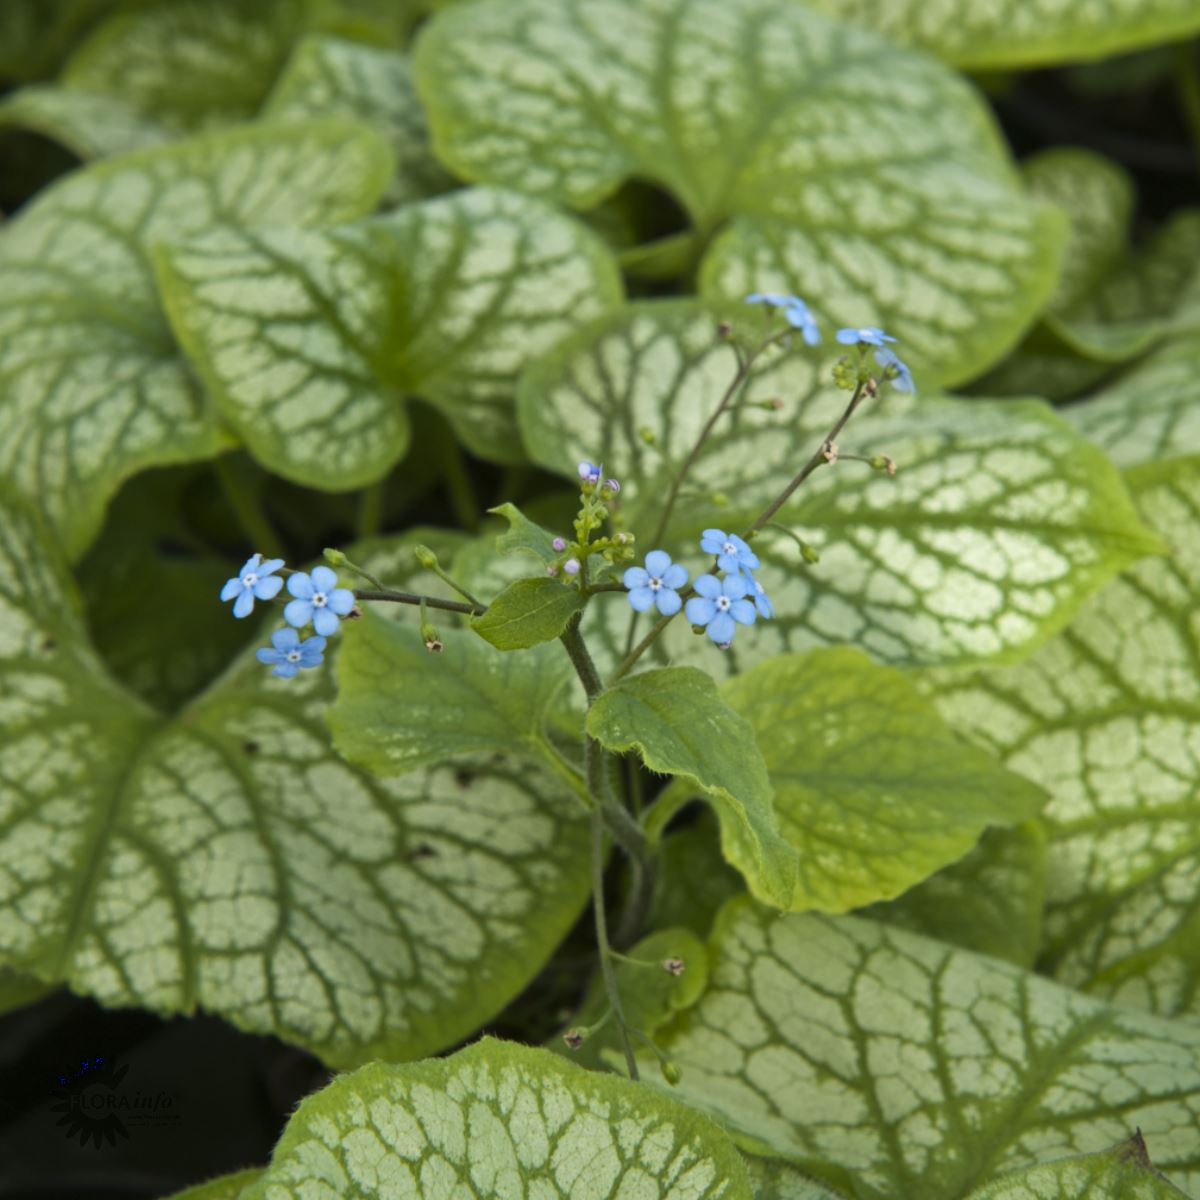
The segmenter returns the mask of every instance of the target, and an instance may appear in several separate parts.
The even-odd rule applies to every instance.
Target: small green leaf
[[[442,411],[468,446],[488,459],[513,460],[519,456],[512,411],[512,382],[526,363],[620,299],[621,287],[613,259],[593,234],[531,198],[489,189],[473,189],[409,206],[370,221],[323,233],[288,230],[230,232],[160,249],[156,263],[171,324],[219,408],[264,466],[308,486],[343,491],[379,480],[408,449],[409,429],[402,397],[417,393]]]
[[[181,133],[240,122],[254,117],[284,63],[292,45],[311,22],[321,0],[201,0],[174,0],[117,13],[107,19],[71,57],[60,80],[69,88],[119,97],[150,118]]]
[[[172,1195],[168,1200],[240,1200],[243,1194],[264,1175],[266,1168],[252,1167],[215,1178]]]
[[[774,654],[831,642],[857,644],[878,659],[903,664],[1018,660],[1068,621],[1084,598],[1130,562],[1164,547],[1141,523],[1113,464],[1042,404],[918,398],[892,392],[864,408],[845,433],[845,444],[892,456],[899,468],[894,479],[852,461],[816,471],[775,519],[820,551],[821,562],[809,565],[786,532],[765,529],[754,545],[764,565],[759,577],[780,615],[739,634],[732,653],[721,661],[678,620],[661,640],[661,653],[672,663],[702,662],[710,670],[741,668]],[[531,367],[522,379],[519,406],[523,436],[533,459],[564,477],[577,460],[601,461],[622,482],[622,512],[642,543],[653,533],[664,495],[737,368],[732,350],[713,336],[718,311],[686,302],[634,304],[594,324]],[[782,413],[743,403],[721,423],[701,453],[663,540],[664,548],[685,562],[705,526],[743,531],[819,446],[845,405],[846,395],[821,382],[811,359],[795,352],[773,360],[744,398],[786,397]],[[621,658],[628,616],[615,605],[594,605],[606,626],[593,640],[605,662]]]
[[[336,1079],[329,1087],[304,1100],[286,1128],[266,1174],[246,1200],[281,1200],[319,1195],[353,1196],[368,1200],[422,1200],[469,1196],[482,1200],[506,1200],[523,1195],[540,1200],[753,1200],[741,1158],[711,1120],[647,1088],[613,1076],[584,1071],[545,1051],[486,1038],[448,1058],[406,1065],[377,1063]]]
[[[990,111],[966,81],[925,56],[906,53],[871,32],[834,24],[790,0],[672,0],[626,13],[616,39],[607,0],[488,0],[439,12],[425,27],[414,52],[414,72],[440,158],[465,179],[520,188],[579,209],[590,209],[633,177],[662,186],[680,202],[701,245],[712,239],[697,272],[702,295],[740,299],[753,290],[792,291],[801,280],[805,297],[827,325],[881,324],[904,342],[907,357],[947,384],[972,377],[1006,350],[1035,316],[1053,285],[1065,223],[1058,211],[1028,201]]]
[[[971,850],[987,826],[1009,826],[1036,814],[1044,799],[1040,790],[957,737],[900,673],[874,664],[851,648],[831,648],[771,659],[728,681],[721,690],[729,706],[749,722],[769,772],[779,833],[794,847],[797,873],[794,892],[784,908],[843,912],[900,894]]]
[[[217,683],[170,722],[152,713],[110,679],[88,643],[74,587],[35,517],[25,505],[0,501],[0,796],[0,964],[115,1006],[135,1005],[161,1013],[214,1011],[248,1032],[271,1033],[311,1049],[333,1066],[431,1053],[470,1035],[528,984],[575,921],[588,895],[589,834],[567,787],[526,760],[490,754],[448,759],[388,782],[352,768],[335,753],[321,718],[332,689],[327,671],[310,671],[290,680],[274,679],[249,650]]]
[[[587,732],[607,748],[619,752],[636,749],[650,770],[674,775],[706,796],[719,814],[724,855],[745,877],[751,890],[768,902],[786,908],[794,891],[796,871],[793,853],[778,831],[772,807],[771,786],[751,725],[724,704],[711,677],[693,668],[665,668],[630,677],[603,692],[588,711]],[[683,791],[660,803],[668,815],[691,794]],[[660,827],[666,818],[661,814],[649,822]]]
[[[269,119],[293,119],[306,116],[339,115],[360,119],[386,135],[396,158],[396,170],[382,199],[387,207],[425,198],[447,190],[455,183],[432,155],[425,118],[413,86],[407,59],[399,53],[328,37],[309,37],[299,43],[259,115]]]
[[[1197,605],[1200,601],[1200,465],[1193,459],[1141,469],[1135,492],[1144,515],[1172,547],[1171,556],[1139,564],[1090,600],[1066,631],[1015,670],[935,677],[936,699],[950,722],[1051,793],[1043,817],[1049,832],[1045,934],[1039,965],[1063,982],[1161,1015],[1200,1013],[1200,915],[1195,900],[1200,871],[1200,802],[1195,783],[1200,770],[1200,676],[1195,637]]]
[[[935,7],[918,0],[817,0],[817,6],[841,17],[881,31],[897,41],[931,51],[946,61],[970,70],[1030,66],[1104,58],[1152,44],[1179,39],[1200,30],[1200,16],[1191,0],[1108,0],[1100,7],[1078,0],[957,0]]]
[[[1193,1022],[1162,1020],[1101,1003],[1005,963],[858,918],[778,915],[741,898],[725,906],[710,946],[712,983],[703,998],[655,1037],[682,1072],[677,1097],[717,1118],[744,1150],[787,1159],[818,1180],[859,1200],[920,1196],[928,1200],[956,1200],[1010,1172],[1063,1156],[1096,1152],[1141,1128],[1157,1165],[1190,1192],[1200,1183],[1200,1153],[1194,1133],[1200,1110],[1200,1031]],[[659,1086],[647,1054],[645,1079]]]
[[[145,467],[211,457],[223,440],[161,313],[147,257],[151,246],[163,239],[231,226],[316,225],[350,219],[372,208],[390,169],[385,146],[368,128],[336,119],[281,126],[253,126],[205,136],[95,163],[48,188],[0,230],[0,424],[0,473],[37,501],[61,532],[72,556],[83,551],[99,527],[106,503],[123,480]]]
[[[118,96],[103,95],[51,84],[29,85],[8,95],[0,104],[0,127],[29,130],[57,142],[83,160],[146,148],[169,140],[174,133]]]
[[[349,760],[379,775],[391,775],[443,761],[456,753],[528,748],[540,739],[547,709],[555,702],[570,674],[570,662],[560,648],[550,647],[528,655],[505,656],[465,631],[443,629],[444,651],[433,656],[424,647],[415,624],[391,623],[370,612],[346,630],[337,668],[338,698],[328,717],[337,749]]]
[[[584,606],[584,598],[580,590],[548,577],[517,579],[510,584],[491,602],[483,615],[471,619],[471,627],[476,633],[501,651],[524,649],[559,638],[568,623]]]
[[[988,828],[975,848],[963,857],[890,902],[876,904],[862,911],[864,916],[945,941],[953,945],[998,957],[1032,970],[1041,945],[1046,886],[1046,837],[1039,822],[1029,821],[1013,828]]]
[[[505,503],[496,507],[490,508],[488,512],[505,518],[509,523],[508,531],[495,537],[495,548],[503,554],[524,554],[532,557],[544,566],[556,562],[560,555],[553,547],[554,535],[528,519],[516,506],[510,503]]]
[[[1085,436],[1105,450],[1119,467],[1130,468],[1200,453],[1200,346],[1200,335],[1176,339],[1159,348],[1111,384],[1081,402],[1064,409],[1063,416]]]

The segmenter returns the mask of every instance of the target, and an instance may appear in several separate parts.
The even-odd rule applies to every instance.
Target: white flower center
[[[727,596],[722,595],[716,599],[715,603],[717,608],[723,612],[728,611],[731,606],[732,600]]]
[[[286,657],[288,662],[299,662],[301,657],[300,649],[292,649],[287,652]]]
[[[663,586],[661,578],[652,576],[648,580],[648,587],[653,591],[657,591]]]
[[[245,588],[253,588],[258,579],[257,573],[251,572],[242,577],[242,583]]]
[[[311,603],[316,607],[324,607],[327,603],[327,595],[323,592],[315,592]]]
[[[737,553],[737,548],[735,544],[727,541],[723,546],[723,552],[727,555],[733,555]]]

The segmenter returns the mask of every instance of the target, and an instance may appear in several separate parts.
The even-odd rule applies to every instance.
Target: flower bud
[[[440,564],[437,555],[428,547],[422,544],[414,547],[414,556],[419,565],[427,569],[434,569]]]
[[[346,555],[340,550],[332,548],[324,548],[323,555],[327,563],[333,567],[344,567],[348,561]]]
[[[648,426],[642,426],[638,432],[638,436],[644,444],[652,446],[656,444],[657,438],[653,429]]]
[[[431,653],[440,653],[443,649],[443,643],[436,628],[432,624],[425,622],[420,625],[420,636],[427,651]]]
[[[679,1066],[673,1060],[663,1060],[660,1064],[661,1073],[664,1079],[670,1086],[675,1087],[682,1081],[682,1072]]]
[[[621,484],[614,478],[610,478],[605,481],[604,486],[613,496],[620,492]]]
[[[897,469],[897,465],[891,457],[885,454],[877,454],[870,459],[869,463],[872,468],[878,470],[884,470],[890,476],[894,476]]]
[[[580,1049],[584,1042],[585,1038],[584,1032],[578,1029],[570,1029],[563,1033],[562,1037],[564,1042],[568,1048],[573,1051]]]
[[[553,549],[557,552],[561,552],[566,549],[567,544],[565,539],[561,537],[555,537],[552,542]]]
[[[577,575],[580,570],[580,561],[573,557],[567,560],[563,565],[563,570],[565,574],[572,576]]]

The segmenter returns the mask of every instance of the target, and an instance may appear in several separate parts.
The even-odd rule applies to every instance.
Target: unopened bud
[[[584,1042],[585,1038],[584,1032],[578,1029],[570,1029],[562,1035],[564,1042],[568,1048],[573,1051],[580,1049]]]
[[[557,552],[561,552],[565,549],[567,544],[565,539],[561,537],[555,537],[552,542],[553,549]]]
[[[678,977],[682,975],[687,967],[684,959],[677,957],[671,957],[662,961],[661,965],[664,971],[671,975]]]
[[[616,534],[614,540],[618,545],[632,545],[635,540],[635,535],[631,532],[623,531]]]
[[[723,320],[718,324],[717,331],[717,337],[722,340],[727,340],[732,336],[733,330],[732,323],[728,320]]]
[[[766,410],[771,411],[781,411],[784,407],[784,401],[778,397],[772,397],[762,402],[761,407]]]
[[[421,566],[427,569],[434,569],[440,564],[437,555],[428,547],[422,544],[415,547],[413,552],[416,560]]]
[[[879,454],[872,457],[869,461],[870,466],[874,469],[879,470],[884,470],[890,476],[894,476],[898,466],[890,456],[883,454]]]
[[[552,563],[546,567],[546,575],[552,577],[557,575],[559,569],[557,565]]]
[[[571,557],[563,565],[563,570],[565,574],[572,576],[576,575],[580,570],[580,563],[578,559]]]
[[[422,623],[420,627],[420,636],[427,651],[431,653],[440,653],[444,647],[437,630],[432,624]]]
[[[614,478],[610,478],[605,481],[604,487],[615,496],[619,492],[622,485]]]
[[[638,430],[638,435],[644,444],[648,445],[652,445],[656,444],[657,438],[655,432],[648,426],[643,426]]]
[[[719,507],[725,507],[730,503],[730,499],[727,493],[721,492],[713,492],[710,497],[711,503]]]
[[[670,1086],[675,1087],[682,1081],[682,1072],[679,1066],[673,1060],[663,1060],[660,1064],[661,1073],[664,1079]]]
[[[332,548],[324,548],[323,555],[327,563],[334,567],[342,567],[346,565],[348,561],[346,556],[342,551]]]
[[[808,544],[804,544],[802,548],[802,556],[807,563],[814,564],[820,562],[820,556],[818,551]]]

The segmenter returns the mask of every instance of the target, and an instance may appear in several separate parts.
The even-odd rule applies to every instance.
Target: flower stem
[[[441,444],[441,464],[444,472],[443,480],[446,491],[459,524],[470,533],[477,532],[480,519],[479,509],[467,471],[461,448],[453,433],[447,428]]]
[[[268,557],[283,557],[286,553],[282,540],[256,499],[244,485],[232,463],[229,455],[221,455],[215,459],[213,465],[221,488],[243,529],[258,549]]]
[[[359,495],[355,526],[356,539],[364,539],[378,535],[381,529],[383,504],[383,481],[381,480],[364,488]]]
[[[608,938],[604,893],[604,842],[605,824],[601,811],[597,806],[592,815],[592,872],[593,902],[596,936],[602,976],[621,1042],[630,1078],[639,1081],[639,1072],[623,1010]]]
[[[747,540],[769,523],[776,513],[815,470],[827,462],[826,451],[849,421],[867,393],[865,382],[859,382],[846,408],[807,463],[788,484],[779,495],[749,527],[742,535]]]
[[[424,602],[428,607],[468,615],[481,615],[486,611],[486,607],[478,603],[471,604],[387,589],[372,590],[364,589],[355,589],[354,594],[358,600],[393,602],[418,606]]]

